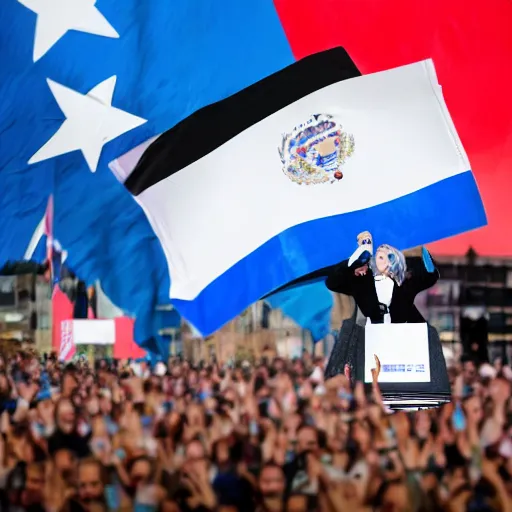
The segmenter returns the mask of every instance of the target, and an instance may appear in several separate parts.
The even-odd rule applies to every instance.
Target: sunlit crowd
[[[239,512],[452,511],[512,511],[512,369],[498,361],[478,366],[468,358],[449,366],[454,401],[441,407],[413,412],[390,412],[382,401],[377,374],[370,392],[359,382],[353,387],[343,374],[325,382],[323,375],[325,360],[307,355],[293,361],[271,356],[252,363],[206,362],[195,366],[179,358],[157,363],[101,360],[92,365],[84,360],[65,365],[52,356],[44,357],[21,351],[14,357],[0,360],[0,511],[160,511],[171,512],[208,511]]]

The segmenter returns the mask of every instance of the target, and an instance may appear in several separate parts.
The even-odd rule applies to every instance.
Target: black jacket
[[[375,284],[374,276],[370,268],[364,276],[355,276],[353,267],[348,268],[348,259],[335,266],[326,281],[326,285],[329,290],[347,295],[352,296],[364,316],[370,319],[372,323],[382,323],[384,318],[384,312],[379,304]],[[395,282],[389,312],[392,323],[424,323],[424,319],[415,306],[414,301],[417,294],[433,286],[440,277],[437,268],[429,274],[423,265],[417,265],[407,276],[400,287]]]

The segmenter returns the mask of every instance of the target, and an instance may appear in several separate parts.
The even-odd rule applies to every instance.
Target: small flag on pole
[[[63,253],[61,245],[54,237],[54,200],[53,195],[50,195],[46,211],[44,222],[44,233],[47,237],[46,250],[50,274],[50,282],[53,290],[60,280],[63,258]]]

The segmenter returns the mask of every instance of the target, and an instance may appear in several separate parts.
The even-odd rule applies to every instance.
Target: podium
[[[381,366],[378,381],[385,404],[392,409],[419,409],[439,406],[451,400],[451,390],[441,344],[437,331],[426,323],[405,323],[403,324],[368,324],[364,329],[364,350],[364,355],[359,352],[356,372],[359,379],[370,385],[372,381],[371,370],[376,364],[374,355],[378,357]]]

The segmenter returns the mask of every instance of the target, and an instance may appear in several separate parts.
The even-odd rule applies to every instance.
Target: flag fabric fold
[[[154,336],[155,305],[170,302],[169,259],[145,212],[116,177],[124,181],[128,175],[108,170],[108,162],[121,162],[132,149],[181,124],[203,108],[222,100],[312,54],[343,45],[364,75],[432,58],[452,116],[465,147],[489,211],[490,226],[434,245],[437,252],[462,255],[471,244],[478,253],[503,256],[511,253],[510,237],[504,237],[511,206],[508,197],[509,169],[512,156],[510,129],[512,105],[508,98],[512,82],[510,25],[512,20],[512,4],[507,0],[479,4],[468,9],[464,0],[433,0],[419,9],[406,0],[384,0],[377,5],[373,1],[319,0],[313,5],[305,0],[242,2],[235,0],[155,0],[148,2],[125,0],[121,10],[115,0],[79,1],[88,23],[77,22],[72,11],[56,15],[51,1],[29,2],[13,0],[1,3],[0,42],[3,52],[0,74],[0,264],[21,259],[29,251],[35,259],[45,259],[41,244],[30,244],[35,231],[39,241],[46,238],[40,227],[51,194],[55,201],[54,236],[69,253],[68,265],[88,285],[100,280],[105,291],[115,304],[137,318],[134,336],[140,344]],[[232,277],[248,289],[232,288],[228,308],[221,307],[223,298],[201,292],[195,301],[179,299],[176,305],[199,325],[212,325],[213,316],[223,320],[237,312],[238,304],[251,302],[270,283],[262,284],[257,262],[244,259]],[[293,263],[284,276],[277,270],[271,283],[286,281],[309,270],[309,244],[302,245],[295,236],[281,236],[274,241],[265,263],[282,265],[282,253]],[[218,126],[197,133],[196,141],[204,153]],[[459,204],[447,190],[443,198],[448,220],[458,211]],[[416,215],[418,202],[411,201],[407,208]],[[393,217],[389,219],[390,231],[401,224]],[[356,145],[352,161],[359,155],[358,135],[354,133]],[[203,247],[198,252],[207,260],[209,248]],[[182,267],[182,276],[189,282],[190,272]],[[240,194],[240,205],[252,194]],[[203,218],[207,221],[209,213],[204,205]],[[339,186],[349,179],[348,169]],[[207,188],[207,179],[197,183]],[[427,222],[438,222],[432,215]],[[211,306],[211,313],[200,313]]]
[[[301,327],[309,331],[315,343],[321,340],[331,332],[331,313],[334,302],[333,295],[325,286],[323,282],[319,283],[309,283],[295,289],[284,290],[274,294],[264,300],[274,309],[280,309],[284,315],[296,322]]]

